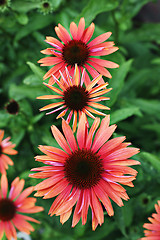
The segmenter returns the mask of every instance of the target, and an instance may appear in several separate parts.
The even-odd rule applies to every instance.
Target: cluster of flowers
[[[134,186],[132,182],[136,177],[137,171],[128,166],[141,164],[139,162],[129,158],[139,152],[139,149],[132,147],[127,147],[132,143],[124,142],[126,137],[117,137],[109,140],[116,128],[116,125],[109,126],[110,120],[110,116],[95,109],[109,110],[108,106],[97,103],[109,99],[103,95],[112,90],[105,87],[109,84],[104,82],[103,76],[111,78],[111,75],[106,68],[115,68],[119,65],[109,61],[97,58],[97,56],[107,55],[114,52],[118,49],[112,41],[106,42],[112,33],[108,32],[103,34],[90,41],[94,31],[94,23],[85,29],[85,23],[84,18],[81,18],[78,26],[72,21],[70,28],[71,36],[63,26],[59,24],[55,29],[60,41],[52,37],[46,37],[46,42],[50,44],[53,48],[47,48],[41,52],[52,56],[43,58],[39,61],[42,66],[54,66],[45,74],[44,79],[50,78],[48,83],[43,83],[55,94],[42,96],[37,99],[56,99],[58,100],[40,109],[41,111],[48,110],[52,110],[46,114],[54,113],[60,111],[58,118],[62,118],[62,133],[54,124],[51,128],[54,138],[62,149],[51,146],[38,146],[44,155],[36,156],[36,161],[43,162],[46,166],[38,167],[31,170],[37,173],[30,174],[30,177],[45,179],[34,187],[37,192],[34,196],[41,196],[45,199],[56,197],[49,211],[50,215],[60,216],[60,223],[65,223],[71,215],[74,207],[72,226],[73,228],[81,218],[83,226],[86,223],[89,206],[91,208],[92,216],[92,229],[95,230],[98,224],[101,225],[104,221],[103,205],[109,216],[114,216],[114,211],[110,199],[112,199],[119,207],[123,206],[123,200],[129,200],[125,188],[120,185]],[[16,234],[14,226],[28,233],[34,229],[31,226],[26,220],[38,222],[37,221],[25,215],[18,214],[17,212],[26,213],[31,213],[41,211],[42,207],[35,207],[35,198],[27,198],[34,188],[27,188],[24,192],[20,194],[24,185],[24,181],[17,178],[12,182],[11,189],[7,199],[7,179],[5,173],[8,164],[13,164],[11,160],[2,153],[15,154],[14,145],[6,140],[1,141],[0,170],[3,173],[1,179],[0,202],[0,236],[5,232],[8,239],[12,236],[16,239]],[[149,219],[153,224],[145,224],[144,227],[150,230],[145,230],[145,239],[158,239],[160,236],[160,202],[156,206],[157,214],[153,214],[153,218]],[[88,116],[94,119],[93,124],[89,126]],[[96,114],[104,116],[101,122],[99,118],[92,114]],[[69,124],[71,121],[73,115],[73,124],[71,128]],[[63,118],[68,112],[66,120]],[[0,138],[3,139],[3,131]]]
[[[15,145],[10,140],[10,136],[4,139],[4,131],[0,129],[0,171],[1,175],[0,184],[0,239],[2,239],[4,232],[8,240],[11,240],[12,238],[17,239],[17,233],[15,227],[20,231],[30,234],[30,231],[33,231],[34,229],[28,221],[39,223],[40,222],[31,217],[24,214],[25,213],[34,213],[38,212],[43,211],[43,208],[39,206],[35,206],[36,200],[34,197],[27,197],[34,191],[34,187],[29,187],[22,191],[24,187],[25,182],[22,178],[20,181],[19,177],[16,177],[11,184],[11,188],[8,194],[8,182],[6,174],[6,170],[8,169],[8,165],[13,165],[13,161],[6,155],[16,155],[17,151],[14,149]]]

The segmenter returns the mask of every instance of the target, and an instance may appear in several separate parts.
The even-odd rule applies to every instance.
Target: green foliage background
[[[36,0],[16,0],[6,1],[6,9],[0,7],[0,84],[0,128],[5,130],[6,136],[10,135],[13,142],[17,144],[16,148],[20,153],[12,158],[15,164],[7,172],[10,183],[17,175],[26,180],[26,187],[37,184],[37,180],[28,177],[31,168],[41,165],[34,161],[34,156],[39,153],[37,146],[41,144],[56,145],[55,141],[51,134],[50,127],[53,123],[60,128],[62,120],[56,120],[56,113],[46,117],[43,113],[39,113],[39,108],[45,105],[44,101],[36,100],[36,97],[50,92],[42,84],[44,75],[47,69],[38,66],[37,61],[44,56],[39,51],[49,46],[44,42],[45,36],[55,36],[54,28],[59,22],[68,29],[71,21],[78,23],[81,16],[85,17],[87,27],[93,20],[96,26],[94,37],[108,31],[113,31],[111,38],[119,48],[117,52],[103,59],[112,60],[120,65],[119,69],[115,69],[111,71],[113,77],[109,82],[109,87],[114,88],[108,95],[112,99],[106,103],[111,107],[111,123],[116,123],[118,127],[114,136],[126,135],[127,141],[131,141],[133,145],[141,149],[141,153],[133,158],[141,161],[141,166],[135,167],[139,171],[134,188],[127,188],[130,198],[129,202],[124,202],[124,207],[120,208],[113,203],[116,214],[111,218],[105,213],[105,222],[92,233],[91,226],[91,212],[89,212],[87,224],[82,227],[81,222],[72,230],[71,225],[71,219],[62,226],[59,222],[59,217],[48,217],[48,211],[53,200],[44,200],[37,198],[38,205],[44,206],[45,212],[33,215],[41,221],[41,225],[33,224],[36,230],[31,235],[31,239],[47,240],[51,239],[66,240],[136,240],[143,236],[143,224],[154,210],[154,205],[160,197],[160,93],[160,23],[136,22],[135,17],[149,0],[84,0],[80,1],[68,0],[50,0],[48,10],[44,11],[42,6],[44,1]],[[20,106],[20,111],[17,116],[8,114],[4,108],[6,103],[12,99],[16,100]]]

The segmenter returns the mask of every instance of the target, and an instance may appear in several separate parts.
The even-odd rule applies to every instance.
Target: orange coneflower
[[[13,149],[16,145],[9,141],[10,139],[10,137],[5,138],[7,139],[2,140],[4,136],[4,130],[0,130],[0,171],[3,175],[4,174],[6,173],[6,169],[8,169],[8,165],[13,165],[13,161],[5,154],[12,155],[16,155],[17,153],[18,152],[14,149]]]
[[[48,48],[40,52],[49,55],[53,55],[53,57],[48,57],[40,59],[38,62],[41,63],[41,66],[54,66],[44,75],[44,79],[51,77],[49,81],[51,85],[55,82],[53,76],[51,75],[55,75],[58,79],[60,76],[59,70],[64,71],[66,66],[68,66],[68,70],[72,72],[74,71],[75,64],[77,64],[80,71],[84,66],[94,79],[99,73],[109,78],[113,77],[106,68],[115,68],[119,66],[119,65],[110,61],[104,60],[95,57],[98,56],[108,55],[118,50],[118,47],[114,47],[114,41],[105,42],[110,36],[112,32],[107,32],[97,37],[90,42],[89,42],[93,34],[94,30],[94,22],[89,27],[85,29],[85,22],[84,18],[81,18],[78,27],[73,21],[70,25],[71,37],[65,28],[60,24],[58,24],[58,27],[55,27],[56,34],[62,42],[61,42],[55,38],[51,37],[46,37],[45,41],[54,48]],[[89,77],[87,73],[87,78],[84,80],[89,82]],[[102,80],[101,78],[101,82],[105,82]]]
[[[20,231],[27,232],[25,233],[30,234],[30,231],[34,231],[34,229],[30,223],[28,221],[39,223],[41,223],[40,222],[31,217],[23,214],[25,213],[35,213],[39,212],[43,210],[43,208],[38,206],[35,206],[36,199],[33,197],[28,197],[33,191],[34,187],[30,187],[26,188],[22,193],[22,190],[24,186],[25,181],[23,179],[19,180],[19,177],[15,178],[16,179],[12,182],[10,191],[7,195],[8,189],[8,181],[6,176],[5,174],[1,176],[0,189],[0,239],[2,239],[4,233],[5,233],[8,240],[12,239],[12,237],[16,240],[17,238],[16,228]]]
[[[148,230],[144,230],[145,237],[140,239],[143,240],[160,240],[160,201],[158,201],[158,204],[155,204],[155,208],[157,213],[153,213],[152,215],[152,219],[150,216],[148,219],[151,223],[146,223],[142,226]]]
[[[108,100],[108,97],[100,96],[110,91],[112,89],[105,89],[108,83],[102,84],[95,86],[101,77],[101,75],[99,75],[95,78],[88,84],[84,88],[83,84],[85,80],[86,74],[85,69],[83,69],[83,73],[81,77],[80,77],[77,65],[75,67],[75,71],[73,79],[71,76],[70,77],[67,67],[65,72],[67,76],[66,79],[61,72],[62,79],[61,83],[55,76],[53,76],[56,82],[59,86],[61,90],[54,87],[48,84],[44,83],[45,87],[46,86],[60,95],[46,95],[38,97],[38,99],[60,99],[58,102],[50,104],[46,106],[41,108],[40,111],[48,110],[51,109],[55,109],[46,114],[50,114],[60,110],[63,110],[57,117],[57,119],[64,116],[69,110],[70,112],[68,116],[67,120],[68,124],[74,114],[73,123],[73,131],[77,130],[76,129],[77,123],[77,116],[79,112],[79,118],[82,112],[91,117],[96,118],[91,114],[93,113],[105,116],[106,114],[96,110],[94,108],[109,110],[110,108],[101,104],[97,103],[103,100]]]
[[[122,199],[127,200],[129,199],[125,189],[119,184],[121,184],[133,187],[132,181],[136,178],[137,171],[127,166],[140,164],[139,162],[128,158],[139,152],[139,149],[132,147],[127,147],[131,143],[123,143],[126,137],[118,137],[108,141],[114,131],[115,131],[116,125],[109,126],[109,114],[101,121],[101,124],[98,130],[97,129],[101,119],[96,118],[88,133],[88,130],[85,116],[83,113],[78,126],[77,135],[77,142],[74,136],[73,131],[63,118],[62,123],[62,128],[65,136],[53,125],[51,129],[54,137],[63,150],[49,146],[40,146],[39,149],[46,155],[37,156],[36,160],[51,166],[45,166],[32,169],[32,171],[40,171],[36,173],[29,175],[35,178],[45,178],[47,179],[35,186],[36,193],[35,196],[43,196],[44,199],[52,198],[58,195],[58,196],[53,203],[49,211],[50,215],[60,215],[60,221],[62,224],[68,220],[72,212],[72,208],[76,205],[73,216],[72,227],[74,227],[79,221],[81,217],[83,226],[87,220],[88,209],[90,205],[92,213],[92,227],[94,231],[98,224],[102,224],[104,221],[103,209],[101,203],[103,204],[109,216],[113,216],[114,212],[110,200],[111,199],[120,206],[123,206]]]

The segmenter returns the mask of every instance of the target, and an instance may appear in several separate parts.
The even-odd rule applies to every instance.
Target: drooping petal
[[[8,186],[8,182],[7,178],[5,174],[4,173],[1,177],[1,191],[4,199],[5,198],[7,197]]]
[[[51,128],[53,135],[60,146],[68,153],[70,153],[71,152],[69,147],[64,137],[61,133],[57,128],[57,127],[53,125]]]
[[[77,137],[78,145],[80,149],[84,148],[86,139],[86,135],[87,125],[86,118],[84,113],[82,113],[82,115],[80,119],[77,131]]]
[[[65,120],[62,120],[62,128],[68,143],[74,153],[75,150],[77,150],[77,144],[74,136],[72,131],[70,127],[66,122]]]

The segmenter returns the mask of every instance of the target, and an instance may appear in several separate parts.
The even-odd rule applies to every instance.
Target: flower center
[[[83,66],[86,62],[88,59],[89,55],[89,51],[88,47],[85,43],[80,40],[71,40],[70,42],[64,45],[62,53],[63,58],[66,63],[72,66],[74,66],[77,62],[78,66]]]
[[[43,5],[44,8],[49,8],[49,3],[48,2],[44,2]]]
[[[103,167],[101,160],[97,155],[90,150],[83,149],[79,149],[72,153],[66,160],[64,168],[65,175],[68,181],[74,186],[81,189],[85,189],[90,188],[96,185],[99,181],[104,170]]]
[[[65,105],[71,110],[81,111],[86,105],[87,107],[87,104],[89,100],[89,96],[88,91],[86,91],[84,87],[78,86],[72,86],[68,88],[67,89],[64,93],[64,97],[63,98],[65,102]]]
[[[15,100],[11,100],[6,106],[6,109],[9,114],[13,114],[13,115],[18,113],[19,109],[19,105],[18,104]]]
[[[9,199],[5,198],[7,199],[0,199],[0,220],[5,221],[9,221],[14,218],[14,217],[16,213],[16,205],[15,207],[14,202]]]
[[[5,0],[0,0],[0,6],[2,6],[6,4],[8,2]]]

